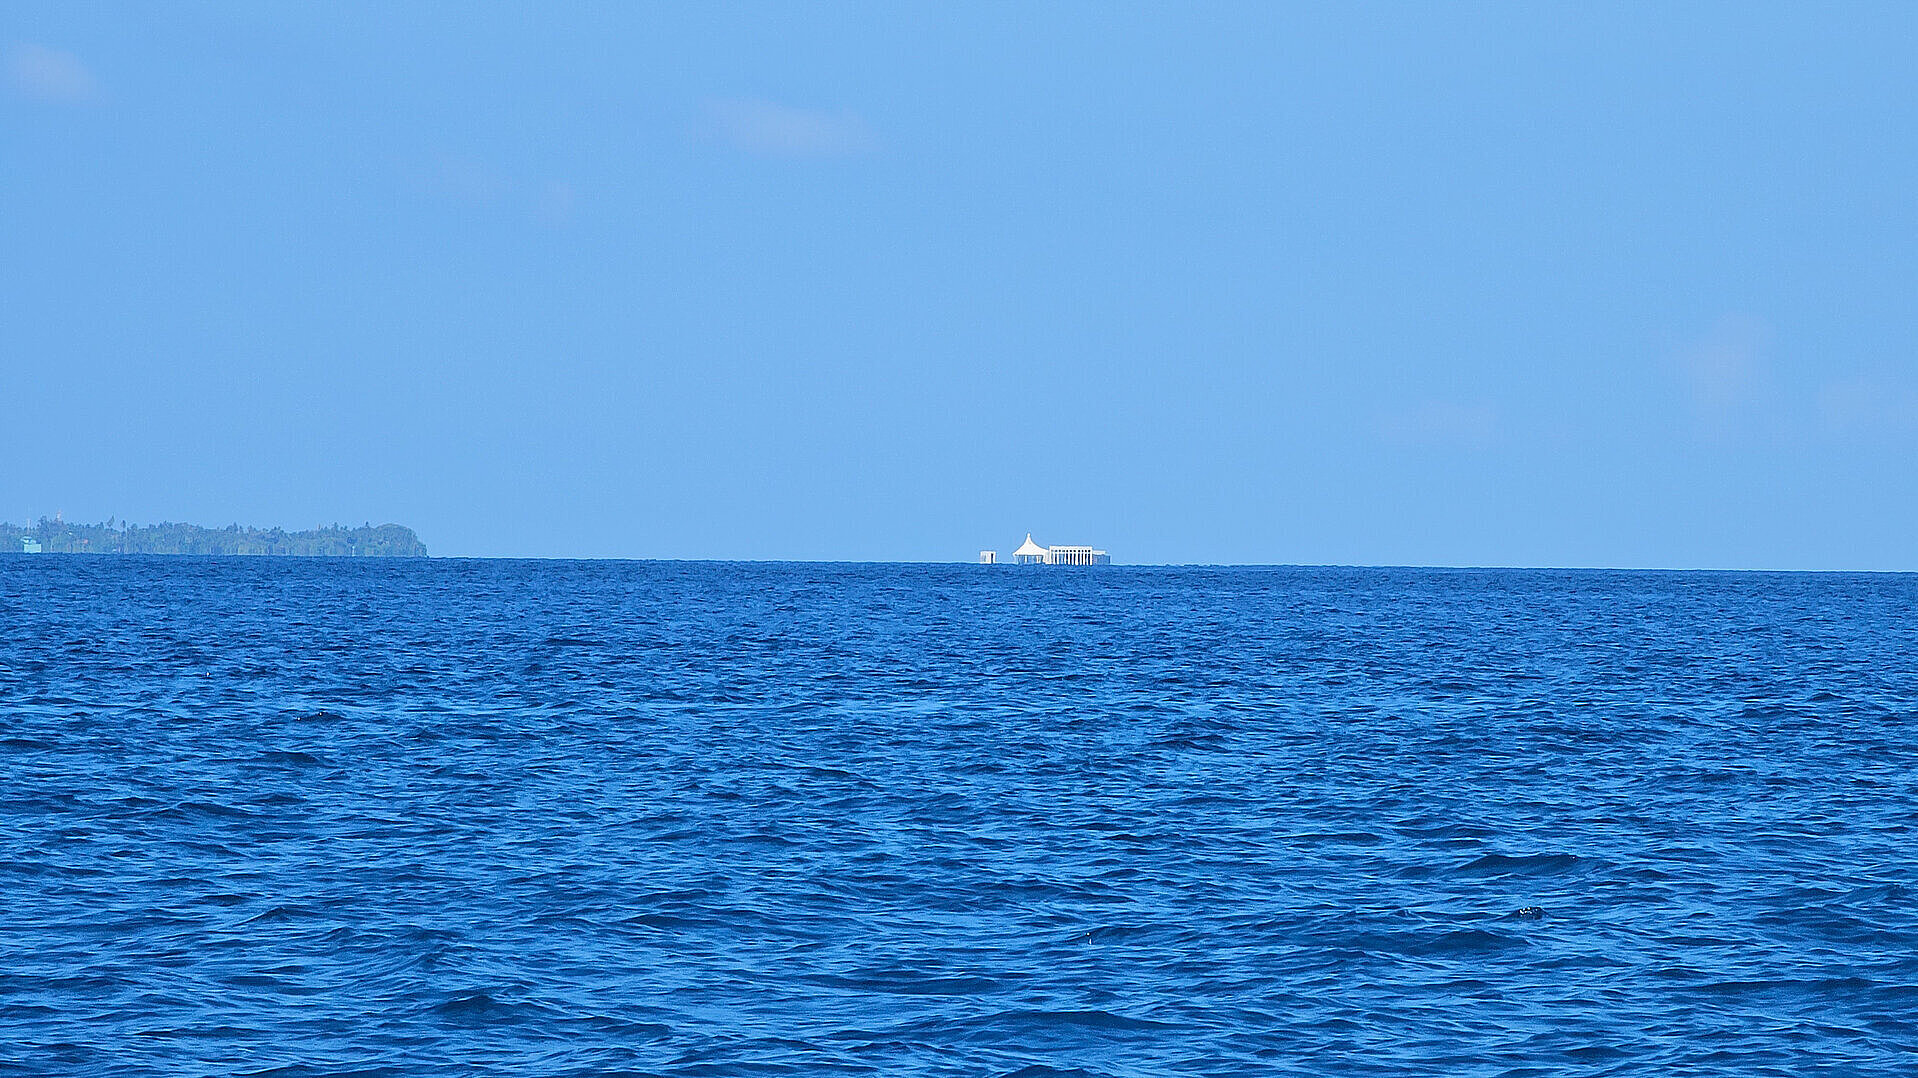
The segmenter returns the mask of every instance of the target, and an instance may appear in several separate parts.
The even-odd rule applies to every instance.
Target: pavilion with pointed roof
[[[1029,532],[1023,544],[1014,552],[1015,563],[1023,565],[1046,564],[1049,560],[1049,550],[1036,544]]]

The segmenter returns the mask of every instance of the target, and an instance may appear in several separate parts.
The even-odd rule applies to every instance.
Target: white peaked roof
[[[1014,552],[1015,556],[1043,555],[1048,553],[1047,549],[1037,545],[1028,532],[1023,544]]]

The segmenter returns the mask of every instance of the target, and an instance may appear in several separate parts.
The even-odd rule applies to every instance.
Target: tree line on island
[[[41,552],[45,553],[332,557],[427,557],[427,548],[410,528],[395,524],[348,527],[337,524],[290,532],[277,527],[267,529],[233,524],[221,529],[178,523],[139,525],[111,520],[98,524],[77,524],[42,517],[35,524],[24,526],[0,523],[0,553]]]

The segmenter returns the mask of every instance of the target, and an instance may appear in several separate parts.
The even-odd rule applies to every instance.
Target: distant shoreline
[[[0,524],[0,554],[169,555],[232,557],[352,557],[427,558],[428,550],[411,528],[392,523],[351,527],[336,524],[298,531],[233,524],[220,528],[169,522],[147,525],[110,520],[97,524],[77,524],[44,517],[33,525]]]

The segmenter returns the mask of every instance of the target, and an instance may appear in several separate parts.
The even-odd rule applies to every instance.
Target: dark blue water
[[[1918,1063],[1918,577],[1896,576],[1345,570],[1071,570],[614,563],[207,561],[45,557],[0,558],[0,1071],[116,1075],[1215,1075],[1900,1074]]]

